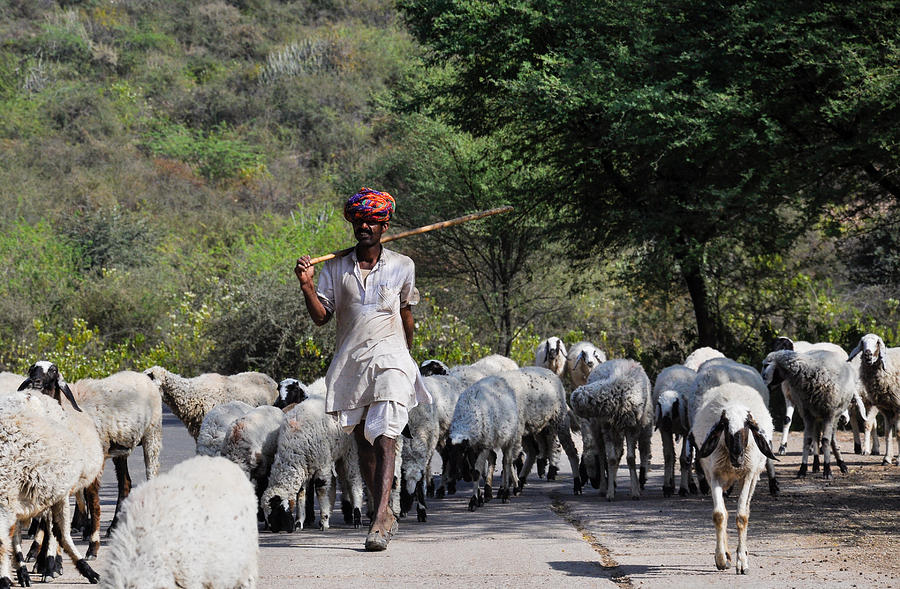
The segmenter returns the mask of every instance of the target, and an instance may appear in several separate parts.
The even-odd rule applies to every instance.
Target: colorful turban
[[[393,197],[387,193],[364,187],[348,199],[344,207],[344,217],[350,222],[365,221],[381,223],[390,221],[395,205]]]

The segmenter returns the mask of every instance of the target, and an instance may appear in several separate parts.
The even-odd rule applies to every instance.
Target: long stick
[[[381,243],[383,243],[448,227],[494,215],[508,212],[513,210],[513,206],[505,206],[474,213],[448,220],[385,236],[381,238]],[[315,264],[346,255],[353,251],[354,246],[311,259],[310,264]]]

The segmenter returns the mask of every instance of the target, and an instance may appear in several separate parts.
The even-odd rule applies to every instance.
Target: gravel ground
[[[576,498],[571,491],[572,480],[565,463],[557,481],[538,480],[533,474],[523,494],[505,505],[493,500],[474,513],[467,512],[468,486],[462,484],[457,495],[429,502],[429,521],[402,520],[399,533],[385,553],[371,554],[361,551],[366,530],[342,525],[338,509],[332,530],[260,535],[260,588],[306,586],[351,588],[412,586],[529,587],[563,584],[567,587],[658,587],[735,586],[834,587],[900,586],[900,569],[897,514],[900,507],[900,468],[880,466],[881,457],[853,455],[850,433],[841,431],[839,440],[851,472],[826,482],[814,474],[803,480],[794,478],[799,464],[800,433],[793,433],[788,454],[776,466],[783,493],[771,498],[763,480],[752,502],[748,537],[751,569],[746,577],[715,569],[712,503],[708,497],[662,498],[662,453],[658,437],[653,440],[653,466],[641,501],[629,500],[627,468],[620,467],[616,501],[610,503],[592,487]],[[194,453],[194,443],[178,420],[166,412],[164,424],[163,472]],[[103,480],[103,530],[111,517],[115,502],[115,478],[109,462]],[[88,584],[66,560],[63,577],[51,581],[53,587],[74,587]],[[144,481],[141,450],[129,460],[134,484]],[[735,544],[734,499],[728,500],[731,549]]]

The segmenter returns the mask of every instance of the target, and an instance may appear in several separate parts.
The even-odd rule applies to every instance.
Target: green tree
[[[478,135],[505,133],[507,149],[523,160],[538,158],[559,175],[558,189],[545,196],[568,214],[559,219],[583,254],[602,248],[640,247],[644,254],[634,275],[664,283],[677,275],[691,296],[700,345],[723,345],[729,341],[728,326],[716,313],[706,269],[719,264],[735,245],[741,248],[745,261],[770,251],[782,251],[815,219],[823,204],[860,186],[845,184],[854,171],[874,167],[867,190],[883,195],[897,165],[896,118],[896,70],[898,32],[896,7],[845,9],[842,5],[792,4],[789,9],[776,2],[560,2],[556,1],[473,3],[444,0],[401,0],[400,5],[415,36],[428,47],[434,72],[415,106],[425,108]],[[858,120],[867,113],[885,117],[888,123],[872,138],[854,134],[874,124]],[[800,50],[806,76],[798,81],[790,59]],[[840,132],[825,118],[829,110],[850,129]],[[802,101],[813,85],[816,89],[809,104]]]

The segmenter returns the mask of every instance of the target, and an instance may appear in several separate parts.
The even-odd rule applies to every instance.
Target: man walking
[[[326,410],[336,416],[345,431],[353,431],[359,450],[360,468],[374,505],[374,514],[365,545],[367,551],[384,551],[397,528],[397,519],[389,506],[394,474],[396,440],[408,423],[408,410],[422,402],[432,402],[410,353],[414,328],[411,306],[418,303],[413,261],[408,257],[382,247],[381,240],[393,214],[395,203],[390,194],[365,187],[348,199],[344,208],[344,216],[352,225],[357,244],[352,253],[324,262],[316,289],[313,270],[308,254],[298,259],[294,271],[299,280],[309,315],[317,326],[325,325],[334,315],[337,324],[336,350],[326,376]]]

